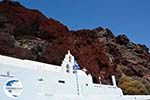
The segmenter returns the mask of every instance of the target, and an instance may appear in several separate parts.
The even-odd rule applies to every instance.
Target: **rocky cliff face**
[[[144,45],[134,43],[130,41],[126,35],[120,35],[115,37],[109,29],[105,29],[101,27],[96,28],[92,30],[87,30],[69,31],[67,27],[55,20],[46,18],[43,14],[36,10],[27,9],[21,5],[17,2],[4,1],[0,3],[0,54],[19,58],[24,59],[29,59],[47,63],[52,64],[60,65],[64,56],[67,52],[68,48],[77,60],[81,68],[86,68],[90,74],[92,74],[94,83],[99,83],[99,77],[101,77],[102,83],[107,84],[111,84],[110,78],[112,74],[116,75],[117,79],[118,86],[122,88],[125,94],[150,94],[150,56],[149,49]]]

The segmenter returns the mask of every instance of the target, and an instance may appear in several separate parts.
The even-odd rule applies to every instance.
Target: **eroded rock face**
[[[112,74],[115,74],[117,78],[118,84],[124,91],[125,94],[150,94],[150,77],[149,79],[150,73],[150,58],[149,49],[144,45],[136,44],[131,42],[126,35],[120,35],[116,37],[113,34],[109,29],[105,29],[101,27],[96,28],[92,30],[87,30],[69,31],[67,27],[55,20],[46,18],[43,14],[36,10],[27,9],[17,2],[12,2],[1,2],[0,5],[0,54],[3,55],[11,56],[23,59],[29,59],[47,63],[52,64],[61,65],[63,59],[65,54],[66,55],[68,48],[77,60],[81,68],[81,69],[86,68],[91,75],[92,73],[93,80],[95,83],[99,83],[99,77],[101,77],[102,83],[107,84],[111,84],[110,78]],[[134,88],[130,87],[133,82],[134,84]],[[135,86],[138,86],[142,89],[137,91],[138,87]],[[129,82],[128,84],[123,80],[127,80]]]
[[[124,44],[125,45],[129,43],[129,40],[127,36],[125,35],[121,35],[117,36],[115,40],[116,40],[116,42],[122,45]]]

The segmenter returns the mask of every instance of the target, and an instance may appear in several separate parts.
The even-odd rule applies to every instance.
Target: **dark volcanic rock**
[[[14,47],[15,45],[15,40],[13,36],[8,33],[2,32],[0,32],[0,46]]]
[[[127,36],[125,35],[120,35],[116,37],[116,42],[122,45],[125,45],[129,43],[129,40]]]
[[[59,22],[51,18],[50,19],[46,18],[43,14],[36,10],[26,9],[28,8],[23,7],[20,3],[16,2],[1,2],[0,5],[0,54],[19,58],[24,59],[29,59],[47,63],[52,64],[61,65],[64,56],[67,52],[67,50],[71,50],[71,52],[77,60],[81,68],[86,68],[92,76],[95,83],[99,83],[99,77],[101,77],[101,82],[107,84],[111,84],[110,77],[113,74],[115,74],[117,78],[118,84],[123,90],[125,94],[150,94],[150,58],[149,49],[144,45],[136,44],[131,42],[126,35],[120,35],[116,37],[113,34],[109,29],[105,29],[101,27],[96,28],[92,30],[87,30],[69,31],[68,28]]]

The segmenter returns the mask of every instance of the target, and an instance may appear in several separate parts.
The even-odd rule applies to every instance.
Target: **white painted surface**
[[[92,81],[91,75],[86,75],[85,71],[79,70],[78,69],[75,73],[73,68],[74,66],[74,57],[69,53],[70,54],[66,55],[64,61],[62,62],[62,66],[57,66],[38,62],[27,60],[22,60],[14,58],[4,56],[0,56],[0,100],[150,100],[150,96],[125,96],[122,94],[122,90],[116,86],[97,84],[93,84]],[[7,81],[14,78],[16,78],[20,80],[23,86],[23,90],[22,94],[18,97],[12,99],[5,94],[3,88],[5,85],[6,81]],[[68,70],[66,66],[69,66],[69,72],[66,70]]]

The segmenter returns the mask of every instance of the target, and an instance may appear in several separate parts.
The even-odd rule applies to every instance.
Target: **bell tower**
[[[75,61],[74,56],[71,55],[70,50],[68,50],[68,52],[65,56],[64,60],[63,60],[61,65],[64,72],[69,73],[73,73]]]

